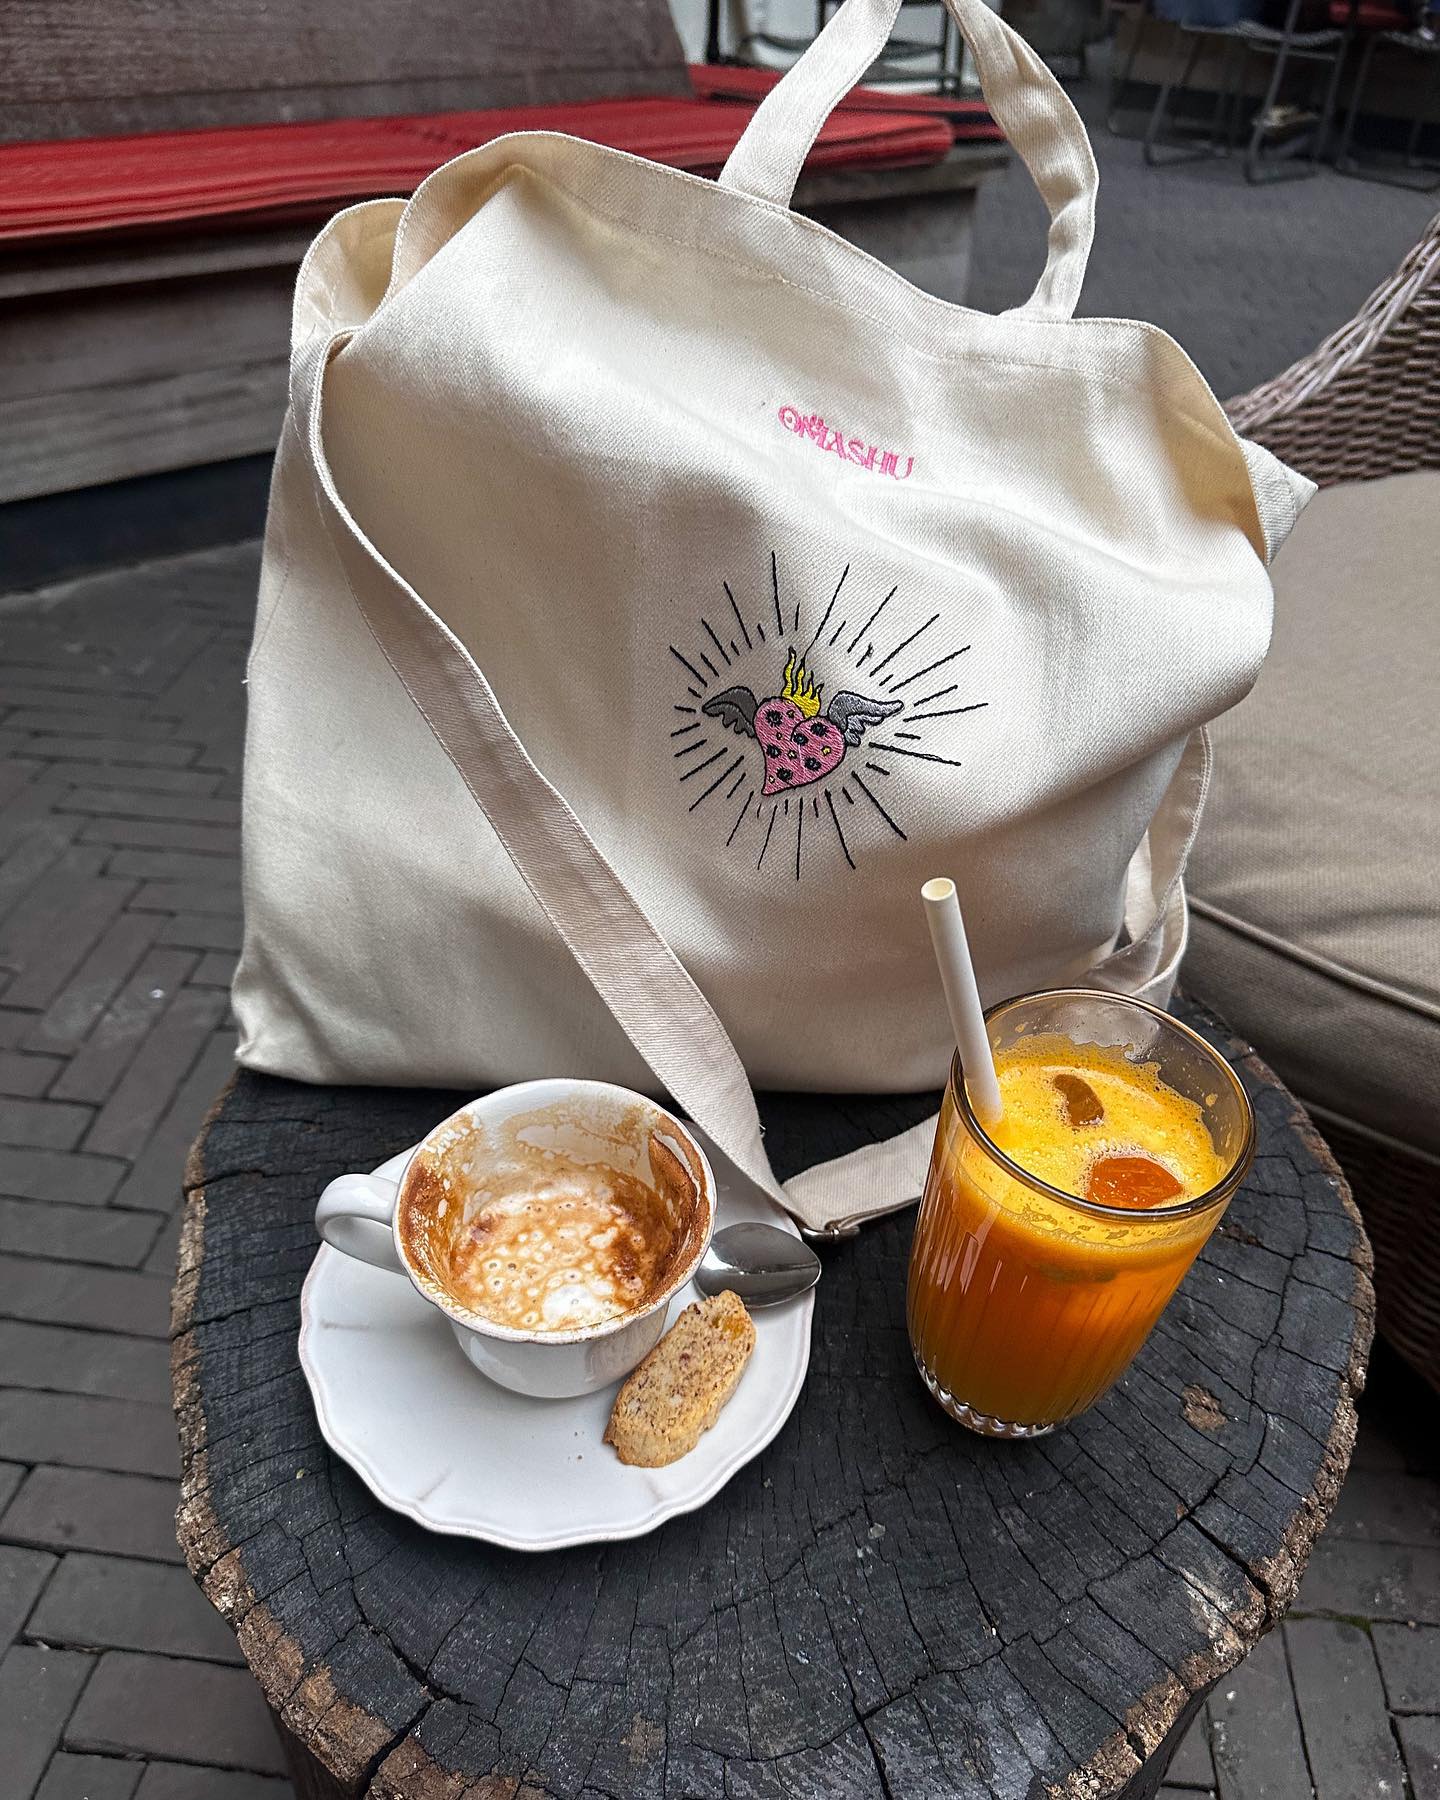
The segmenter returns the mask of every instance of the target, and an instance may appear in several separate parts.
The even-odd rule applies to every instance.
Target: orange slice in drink
[[[1183,1193],[1183,1186],[1167,1168],[1145,1156],[1113,1154],[1099,1158],[1092,1167],[1087,1180],[1086,1197],[1096,1204],[1140,1210],[1165,1205]]]
[[[1075,1128],[1102,1121],[1104,1117],[1104,1107],[1093,1087],[1081,1077],[1069,1072],[1060,1072],[1053,1077],[1054,1085],[1064,1100],[1069,1122]]]

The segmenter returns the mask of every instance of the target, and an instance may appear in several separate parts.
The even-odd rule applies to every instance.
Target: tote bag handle
[[[1050,215],[1047,265],[1031,297],[1019,311],[1054,318],[1071,318],[1078,301],[1092,244],[1098,173],[1085,125],[1053,74],[1024,40],[981,0],[943,0],[975,60],[985,98],[999,126],[1028,169]],[[899,12],[900,0],[845,0],[810,46],[759,105],[719,176],[721,185],[788,208],[802,166],[826,118],[884,50]]]

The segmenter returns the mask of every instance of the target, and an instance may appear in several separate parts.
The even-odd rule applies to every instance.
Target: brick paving
[[[229,1632],[184,1570],[174,1535],[178,1454],[168,1386],[169,1302],[182,1157],[234,1057],[226,994],[239,944],[238,779],[243,712],[241,671],[258,558],[250,546],[159,562],[0,602],[0,1772],[4,1800],[282,1800],[290,1792],[267,1713]]]
[[[0,600],[0,1800],[279,1800],[290,1792],[265,1710],[229,1633],[190,1582],[174,1539],[177,1453],[168,1395],[168,1308],[183,1154],[232,1060],[226,993],[239,944],[238,807],[244,658],[258,557],[253,543],[151,562]],[[1440,1800],[1440,1411],[1434,1397],[1378,1355],[1353,1472],[1289,1619],[1218,1689],[1175,1759],[1161,1800]],[[1169,321],[1223,392],[1281,366],[1342,317],[1395,261],[1429,215],[1423,199],[1335,181],[1249,192],[1225,166],[1150,176],[1134,150],[1099,139],[1105,182],[1092,311],[1117,284],[1124,310]],[[1018,175],[994,186],[981,210],[977,304],[1012,304],[1027,277],[1011,207],[1028,205]],[[1217,257],[1211,237],[1226,230],[1250,237]]]

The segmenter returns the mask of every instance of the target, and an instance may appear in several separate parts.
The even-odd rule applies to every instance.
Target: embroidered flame
[[[807,719],[814,718],[820,709],[823,684],[816,685],[802,664],[797,663],[793,647],[789,653],[783,676],[783,697],[792,701],[797,705]]]

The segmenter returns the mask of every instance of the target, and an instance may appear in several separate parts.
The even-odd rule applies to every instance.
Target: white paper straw
[[[971,1104],[982,1124],[993,1125],[1003,1116],[1003,1107],[974,970],[954,882],[946,877],[927,880],[921,893]]]

